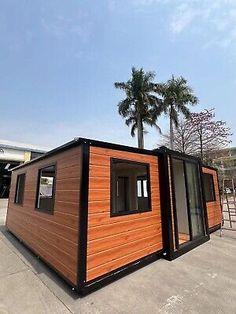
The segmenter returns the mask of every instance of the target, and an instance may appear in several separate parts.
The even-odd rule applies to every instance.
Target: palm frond
[[[126,82],[118,82],[114,83],[114,86],[119,89],[124,90],[125,94],[125,98],[118,103],[118,112],[125,120],[126,125],[131,127],[131,136],[135,136],[135,131],[139,128],[138,133],[145,133],[143,126],[143,124],[154,126],[161,132],[160,128],[157,124],[157,119],[162,112],[166,112],[166,108],[163,100],[164,98],[161,92],[163,92],[162,85],[154,83],[155,73],[150,71],[146,73],[143,68],[137,69],[132,66],[131,74],[131,78]],[[139,123],[141,118],[141,124]]]
[[[181,76],[176,78],[172,75],[171,79],[169,79],[166,83],[160,84],[157,89],[159,93],[163,99],[163,111],[167,116],[168,114],[176,127],[178,126],[178,119],[179,113],[183,114],[185,117],[189,117],[190,113],[190,109],[187,107],[195,105],[198,101],[198,98],[194,95],[191,87],[187,84],[187,80]]]
[[[131,136],[134,137],[135,137],[135,132],[137,128],[137,124],[136,123],[132,125],[131,130]]]
[[[124,99],[118,103],[118,113],[123,117],[127,117],[129,114],[130,109],[131,111],[132,105],[132,101],[130,99],[126,98]]]
[[[114,84],[115,88],[119,89],[126,90],[128,87],[127,83],[123,82],[115,82]]]

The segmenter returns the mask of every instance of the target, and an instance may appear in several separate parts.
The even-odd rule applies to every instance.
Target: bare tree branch
[[[183,118],[180,122],[178,127],[174,129],[174,149],[181,152],[194,155],[200,158],[205,162],[208,162],[212,157],[214,152],[218,151],[226,147],[231,142],[230,137],[232,134],[224,121],[219,120],[215,120],[215,109],[211,109],[209,110],[205,109],[204,111],[197,113],[191,113],[189,118]],[[169,134],[164,136],[163,137],[163,144],[168,147],[169,145]]]

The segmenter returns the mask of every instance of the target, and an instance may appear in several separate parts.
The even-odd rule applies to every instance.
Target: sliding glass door
[[[188,242],[205,235],[203,208],[203,203],[201,195],[200,177],[199,172],[200,174],[198,163],[176,158],[171,158],[172,177],[173,199],[173,217],[174,221],[175,247],[177,249],[182,245]]]
[[[197,164],[191,163],[186,162],[186,172],[187,182],[188,192],[189,206],[191,222],[192,236],[194,238],[204,235],[203,213],[202,198],[201,199],[200,188],[199,171],[198,166]]]
[[[190,240],[190,231],[188,214],[188,210],[186,188],[186,180],[184,174],[184,164],[183,160],[175,159],[173,159],[172,166],[173,172],[175,205],[176,214],[175,212],[176,224],[176,240],[180,244],[182,244]]]

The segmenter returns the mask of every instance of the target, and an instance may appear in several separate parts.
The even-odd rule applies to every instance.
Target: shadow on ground
[[[38,275],[43,274],[45,275],[62,289],[71,297],[76,300],[80,298],[77,292],[72,289],[70,285],[65,282],[52,268],[43,261],[35,254],[21,241],[14,235],[9,231],[7,229],[5,225],[0,225],[0,232],[11,245],[14,252],[27,266],[31,268],[34,273]]]

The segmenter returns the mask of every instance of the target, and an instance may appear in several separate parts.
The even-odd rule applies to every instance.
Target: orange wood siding
[[[89,187],[88,226],[87,267],[87,281],[94,279],[109,272],[136,260],[162,249],[161,211],[160,204],[158,164],[157,157],[133,153],[94,147],[90,147]],[[148,212],[115,217],[110,217],[110,157],[140,162],[149,163],[150,167],[151,193],[152,211]]]
[[[73,283],[76,284],[77,278],[77,264],[79,208],[81,161],[81,147],[76,147],[60,153],[54,156],[50,157],[17,170],[13,171],[11,186],[7,216],[7,225],[8,229],[21,239],[40,256],[44,259]],[[56,188],[54,210],[53,215],[35,210],[35,204],[38,175],[38,169],[52,164],[56,162]],[[23,206],[14,204],[16,181],[17,175],[25,172],[26,176]]]
[[[213,175],[213,179],[215,192],[216,196],[216,200],[212,202],[207,202],[207,211],[209,228],[213,227],[221,223],[222,214],[221,211],[220,195],[219,191],[218,182],[217,172],[215,170],[204,167],[203,168],[203,173],[207,173]]]

